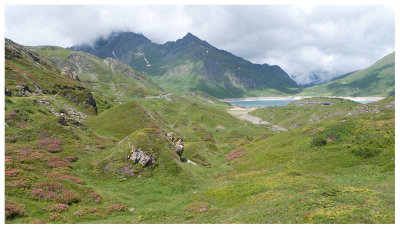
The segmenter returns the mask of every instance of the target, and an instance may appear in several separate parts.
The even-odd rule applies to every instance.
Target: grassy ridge
[[[347,114],[360,104],[349,100],[332,98],[319,98],[309,98],[291,102],[288,106],[268,107],[255,110],[249,113],[275,125],[282,126],[286,128],[291,129],[308,124],[323,121],[321,120],[331,119],[337,116],[342,116]],[[331,104],[329,105],[323,105],[322,103]],[[305,104],[312,104],[310,105],[303,105]]]

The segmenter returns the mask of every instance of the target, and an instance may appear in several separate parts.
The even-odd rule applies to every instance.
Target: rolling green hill
[[[384,96],[394,95],[395,91],[395,53],[393,52],[366,69],[347,74],[332,81],[322,84],[306,88],[298,95],[323,96]]]

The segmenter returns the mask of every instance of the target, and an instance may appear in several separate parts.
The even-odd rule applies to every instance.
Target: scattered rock
[[[221,125],[217,125],[216,128],[218,130],[225,130],[225,127]]]
[[[388,103],[389,104],[385,106],[385,108],[392,109],[396,108],[395,107],[395,101],[390,101],[392,102]]]
[[[189,163],[187,164],[198,165],[196,163],[186,158],[181,158],[181,161],[184,162]]]
[[[88,58],[84,52],[72,52],[67,58],[70,60],[80,68],[84,71],[93,72],[95,72],[95,70],[92,66],[89,59]]]

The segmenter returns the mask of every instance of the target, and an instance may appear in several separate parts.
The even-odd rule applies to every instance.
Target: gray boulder
[[[144,167],[150,166],[154,164],[156,161],[156,159],[154,155],[147,155],[146,152],[142,151],[139,147],[137,150],[133,147],[132,146],[131,154],[126,156],[126,158],[131,160],[142,165]]]

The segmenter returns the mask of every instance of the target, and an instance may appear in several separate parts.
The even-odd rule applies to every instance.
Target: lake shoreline
[[[272,97],[254,97],[238,98],[218,99],[223,102],[228,102],[251,101],[257,101],[262,100],[266,101],[273,100],[287,100],[292,99],[297,100],[307,98],[317,97],[334,98],[339,98],[351,100],[356,102],[361,101],[378,101],[383,99],[386,97],[372,97],[374,96],[366,97],[360,97],[340,96],[276,96]]]

